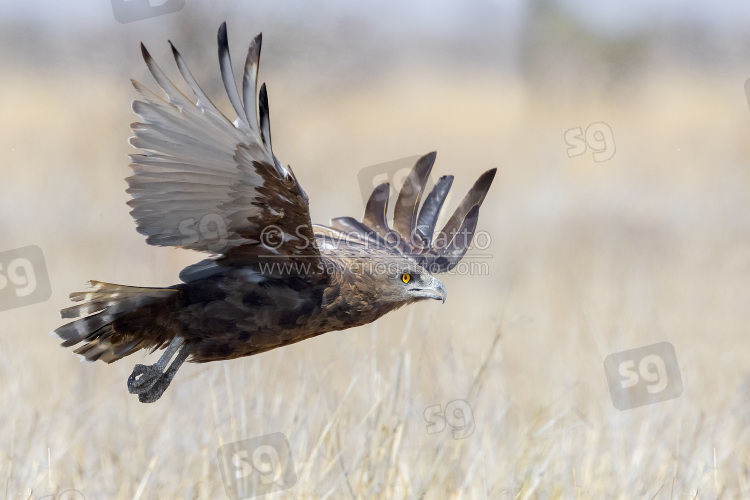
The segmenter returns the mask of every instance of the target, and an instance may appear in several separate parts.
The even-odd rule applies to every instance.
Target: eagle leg
[[[178,349],[184,346],[184,339],[181,337],[175,337],[166,349],[164,353],[157,362],[152,365],[147,365],[137,364],[128,379],[127,384],[129,392],[133,394],[142,394],[148,391],[157,384],[162,376],[166,375],[165,370],[167,364]],[[183,348],[171,366],[177,365],[169,378],[168,385],[177,370],[184,360],[187,350]]]
[[[143,403],[152,403],[159,399],[170,384],[174,376],[179,368],[189,355],[190,351],[184,345],[177,354],[169,367],[157,380],[151,387],[144,392],[139,393],[139,401]]]

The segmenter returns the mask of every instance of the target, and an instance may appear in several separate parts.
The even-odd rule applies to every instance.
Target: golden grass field
[[[750,336],[750,112],[742,89],[746,75],[664,70],[645,75],[635,87],[584,95],[547,93],[496,73],[447,74],[413,67],[347,91],[311,95],[293,75],[268,74],[275,149],[282,160],[291,164],[310,196],[314,221],[362,213],[357,171],[369,165],[438,150],[435,174],[455,173],[453,205],[483,170],[498,166],[499,173],[482,209],[479,228],[492,236],[487,276],[447,276],[448,301],[404,308],[367,327],[332,333],[258,356],[221,363],[184,366],[161,401],[146,406],[128,393],[125,382],[134,364],[157,359],[139,353],[112,365],[81,363],[46,333],[62,324],[58,312],[88,279],[143,286],[173,285],[181,268],[203,257],[186,251],[149,247],[136,232],[125,203],[131,92],[125,82],[87,74],[55,78],[29,69],[0,79],[0,150],[3,154],[1,251],[37,244],[44,252],[53,290],[49,301],[0,313],[0,496],[15,499],[40,498],[74,489],[87,499],[225,499],[217,451],[223,444],[276,432],[288,436],[297,477],[295,486],[268,498],[634,499],[750,498]],[[685,390],[679,398],[625,411],[613,408],[602,363],[607,354],[664,341],[675,346]],[[595,163],[590,152],[572,159],[566,155],[565,130],[605,121],[613,131],[617,153],[608,161]],[[475,431],[465,439],[453,439],[450,429],[428,434],[424,408],[459,399],[469,402]]]

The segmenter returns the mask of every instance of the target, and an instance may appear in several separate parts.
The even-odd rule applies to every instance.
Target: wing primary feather
[[[173,105],[188,109],[193,104],[171,81],[161,69],[151,56],[143,43],[141,43],[141,48],[142,56],[149,70],[157,83],[167,95],[168,102]]]
[[[429,247],[432,243],[435,227],[442,207],[446,199],[454,178],[452,175],[446,175],[441,177],[426,198],[419,212],[415,233],[422,241],[424,247]]]
[[[266,85],[262,83],[259,95],[260,132],[263,143],[269,155],[272,155],[272,148],[270,126],[269,108]]]
[[[496,169],[490,169],[482,174],[474,184],[452,215],[441,231],[443,235],[442,238],[450,238],[450,241],[459,229],[470,211],[475,206],[481,206],[482,203],[491,185],[496,173]]]
[[[331,218],[331,223],[332,227],[345,233],[346,236],[356,235],[357,237],[366,241],[368,240],[380,246],[387,246],[388,242],[382,238],[370,227],[352,217],[348,217]]]
[[[387,220],[387,209],[390,190],[390,183],[383,183],[374,189],[366,205],[365,211],[362,222],[373,229],[382,236],[386,236],[390,230]]]
[[[243,102],[246,115],[249,121],[249,126],[254,132],[258,133],[259,126],[257,116],[257,80],[259,68],[259,63],[262,41],[262,32],[254,38],[249,47],[244,69],[243,82]]]
[[[213,103],[198,84],[181,55],[174,45],[169,41],[176,64],[183,78],[197,99],[197,105],[200,109],[211,113],[231,124],[231,122]]]
[[[221,75],[223,83],[229,99],[238,117],[238,127],[246,132],[250,132],[249,123],[249,117],[246,116],[240,97],[232,68],[228,42],[226,22],[222,22],[218,32],[218,51]]]
[[[463,257],[471,244],[478,220],[480,204],[476,204],[470,209],[463,220],[461,225],[449,244],[438,250],[438,257],[435,262],[440,266],[442,272],[447,272],[453,269]]]
[[[413,238],[421,196],[424,189],[425,184],[434,164],[436,157],[436,152],[432,152],[423,156],[418,160],[405,180],[395,204],[394,211],[394,229],[404,237],[413,247],[414,243]]]

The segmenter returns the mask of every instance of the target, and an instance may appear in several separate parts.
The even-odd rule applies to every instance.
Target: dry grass
[[[279,431],[288,435],[299,481],[277,498],[749,498],[750,494],[747,361],[750,283],[749,121],[740,75],[717,78],[665,73],[649,77],[637,89],[588,102],[583,96],[557,100],[497,75],[461,75],[461,80],[414,70],[364,88],[308,99],[299,80],[270,75],[275,143],[281,157],[293,165],[311,197],[314,221],[361,211],[356,169],[380,162],[438,149],[437,172],[457,174],[455,190],[464,192],[480,171],[496,165],[501,171],[485,205],[479,225],[493,235],[489,276],[446,277],[449,299],[444,305],[424,304],[396,312],[370,327],[335,333],[244,360],[185,367],[160,402],[144,406],[126,392],[125,381],[140,354],[113,365],[83,364],[44,333],[61,324],[57,312],[87,279],[146,285],[172,285],[181,267],[199,258],[186,252],[146,247],[126,212],[124,186],[129,93],[119,82],[72,78],[54,83],[22,74],[0,81],[0,149],[3,155],[1,251],[34,243],[44,249],[54,291],[49,301],[0,314],[0,489],[8,499],[36,498],[76,488],[88,499],[170,498],[211,499],[224,497],[216,450],[221,444]],[[602,366],[606,354],[665,340],[675,345],[686,390],[680,398],[624,412],[612,408]],[[613,130],[618,152],[608,162],[594,163],[590,154],[569,160],[563,138],[565,129],[605,120]],[[423,409],[457,399],[470,402],[476,427],[472,436],[454,441],[449,431],[428,435]]]

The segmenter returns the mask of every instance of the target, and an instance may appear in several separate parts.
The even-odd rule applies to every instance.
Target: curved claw
[[[157,378],[156,382],[149,387],[146,391],[139,393],[139,401],[143,403],[150,403],[158,400],[170,384],[176,373],[179,368],[189,355],[191,353],[183,346],[178,352],[168,369]]]
[[[148,366],[137,364],[134,368],[127,382],[129,392],[133,394],[139,394],[139,402],[150,403],[159,399],[170,384],[177,371],[190,354],[189,350],[181,338],[177,338],[172,342],[158,362],[153,365]],[[171,358],[176,349],[177,353],[168,368],[164,371],[164,367]]]
[[[182,337],[175,337],[157,362],[152,365],[148,365],[136,364],[127,382],[128,389],[131,394],[136,394],[143,395],[150,392],[165,378],[166,384],[158,392],[154,401],[162,394],[171,381],[176,371],[189,354]],[[165,372],[165,368],[176,351],[178,353],[174,360]]]
[[[174,371],[171,376],[165,374],[157,378],[153,384],[148,388],[146,390],[139,393],[139,401],[143,403],[149,403],[154,402],[160,398],[170,384],[175,372]]]
[[[163,372],[157,367],[153,365],[148,366],[140,364],[136,364],[127,382],[128,389],[131,394],[141,394],[147,391],[157,383]]]

